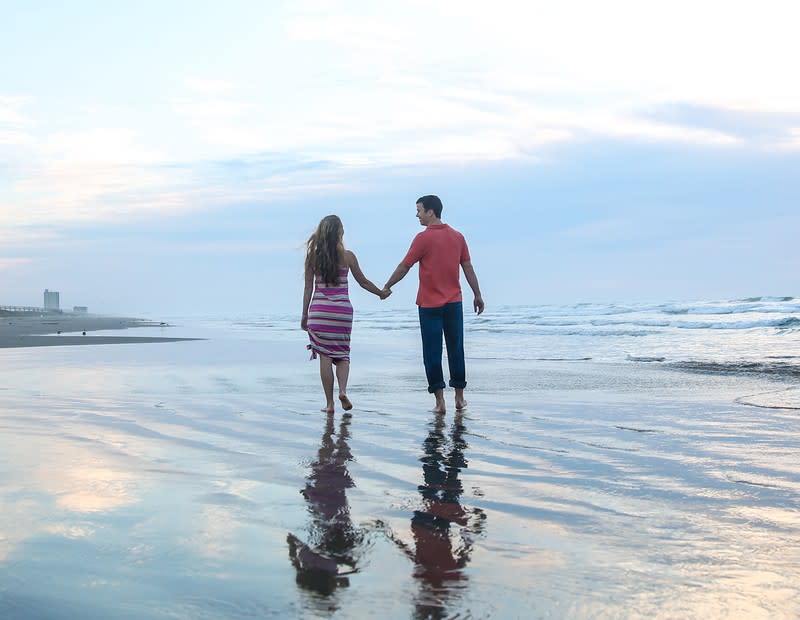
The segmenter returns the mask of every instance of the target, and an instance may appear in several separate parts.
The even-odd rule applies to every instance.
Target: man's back
[[[437,307],[462,300],[461,289],[459,279],[460,267],[462,263],[470,260],[468,248],[463,235],[446,224],[432,224],[416,236],[402,264],[409,268],[419,261],[419,288],[416,303],[422,307]]]

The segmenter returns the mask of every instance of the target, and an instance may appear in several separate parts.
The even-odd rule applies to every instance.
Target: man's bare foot
[[[446,412],[446,408],[443,389],[436,389],[433,393],[435,400],[435,406],[431,411],[438,414],[443,414]]]
[[[346,394],[340,394],[339,399],[344,410],[347,411],[352,410],[353,406]]]
[[[333,414],[335,411],[334,406],[331,404],[330,406],[324,407],[319,410],[322,412],[324,412],[329,414]]]
[[[463,388],[455,388],[455,402],[456,410],[459,411],[465,409],[467,405],[467,401],[464,397],[464,392]]]

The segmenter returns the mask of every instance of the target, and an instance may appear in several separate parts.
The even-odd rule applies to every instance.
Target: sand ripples
[[[775,401],[769,389],[739,384],[737,377],[707,377],[628,365],[626,371],[595,364],[579,367],[533,362],[509,376],[501,365],[478,367],[468,411],[441,417],[425,411],[429,399],[412,379],[378,360],[354,373],[352,416],[321,414],[315,369],[288,372],[275,366],[256,367],[228,356],[223,364],[138,363],[133,348],[128,357],[91,365],[63,353],[60,379],[20,381],[2,393],[0,496],[0,612],[31,619],[52,605],[80,617],[157,618],[166,612],[177,618],[331,615],[346,617],[433,615],[515,617],[525,608],[534,617],[797,617],[800,597],[800,468],[796,458],[800,428],[793,410],[751,407]],[[570,378],[583,374],[576,390]],[[177,345],[213,347],[209,342]]]

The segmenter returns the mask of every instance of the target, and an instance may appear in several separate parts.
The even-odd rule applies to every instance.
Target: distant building
[[[56,311],[60,311],[60,293],[56,291],[50,291],[45,288],[44,295],[44,308],[47,310]]]
[[[88,312],[88,307],[86,306],[74,306],[73,309],[73,313],[80,314],[87,314]]]

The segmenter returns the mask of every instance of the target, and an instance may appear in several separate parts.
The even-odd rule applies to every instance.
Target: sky
[[[420,230],[414,201],[423,194],[437,193],[444,202],[443,220],[465,234],[488,309],[507,305],[688,300],[798,295],[800,212],[800,84],[798,78],[800,5],[795,1],[506,1],[182,1],[0,1],[0,305],[42,306],[42,290],[60,290],[62,308],[85,304],[93,312],[148,316],[301,313],[303,245],[322,216],[335,212],[344,220],[346,245],[355,252],[367,277],[382,286]],[[360,289],[351,294],[357,309],[414,307],[416,268],[384,303]]]

